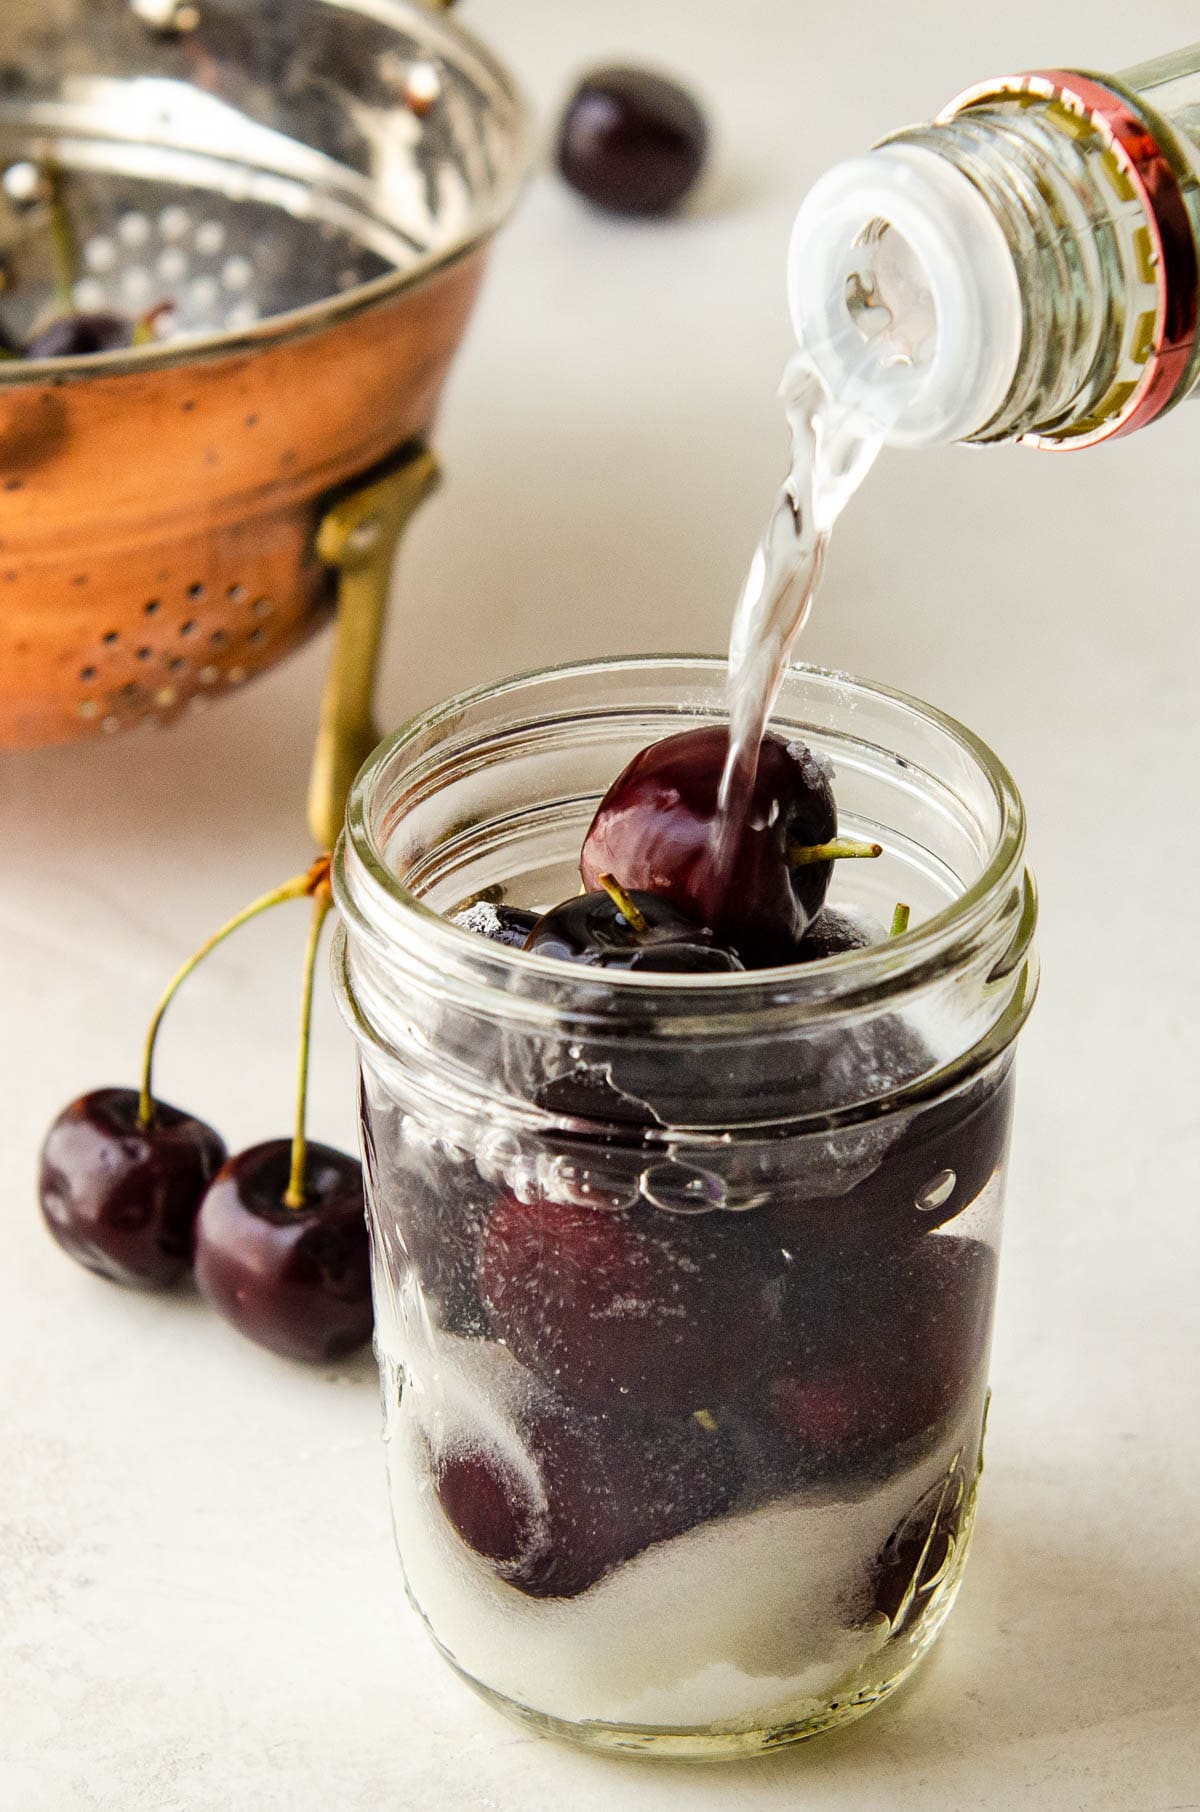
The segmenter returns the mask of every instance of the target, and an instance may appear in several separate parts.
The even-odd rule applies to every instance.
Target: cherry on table
[[[832,859],[809,860],[810,852],[831,847],[850,853],[879,853],[877,845],[837,845],[837,813],[828,770],[805,746],[768,735],[761,744],[754,786],[742,824],[736,827],[724,861],[718,862],[719,792],[728,749],[728,731],[724,725],[705,725],[664,738],[637,754],[605,794],[586,835],[580,866],[586,888],[597,887],[601,873],[615,873],[627,889],[653,892],[707,928],[749,968],[794,961],[799,943],[824,902],[832,872]]]
[[[619,1210],[503,1196],[491,1207],[480,1245],[479,1283],[493,1331],[523,1363],[574,1401],[602,1408],[625,1401],[650,1409],[705,1410],[723,1402],[766,1370],[782,1349],[785,1258],[753,1225],[723,1213],[673,1214],[646,1208]]]
[[[742,969],[738,957],[718,943],[711,931],[668,901],[646,891],[625,891],[610,875],[601,874],[598,888],[560,903],[540,918],[529,934],[525,948],[536,954],[610,970],[680,973],[729,973]]]
[[[655,1542],[674,1537],[729,1510],[738,1496],[742,1476],[733,1446],[712,1419],[580,1414],[546,1393],[529,1405],[520,1423],[521,1463],[482,1437],[474,1443],[467,1436],[431,1454],[431,1469],[441,1509],[460,1539],[517,1590],[536,1598],[575,1596]]]
[[[369,1260],[361,1165],[349,1155],[317,1143],[307,1144],[304,1205],[294,1208],[285,1202],[292,1163],[292,1142],[279,1138],[253,1147],[229,1159],[214,1179],[201,1204],[196,1224],[195,1273],[199,1293],[246,1337],[286,1357],[319,1363],[347,1356],[370,1340],[373,1326]]]
[[[60,1246],[86,1267],[117,1282],[149,1288],[168,1288],[192,1267],[194,1224],[203,1194],[226,1158],[226,1146],[212,1127],[177,1108],[156,1100],[149,1123],[141,1123],[139,1090],[113,1087],[96,1090],[69,1104],[51,1126],[42,1148],[38,1197],[47,1226]]]
[[[616,65],[593,70],[579,82],[563,113],[557,144],[557,167],[570,186],[600,208],[623,215],[663,215],[677,208],[696,185],[707,155],[708,131],[704,114],[693,96],[676,81],[644,69]]]

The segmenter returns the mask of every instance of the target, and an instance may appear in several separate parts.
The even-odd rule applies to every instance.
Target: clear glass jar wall
[[[1012,1046],[1036,990],[1033,892],[1022,867],[1023,814],[1011,781],[992,755],[957,725],[900,696],[810,669],[792,671],[773,722],[833,761],[843,834],[879,837],[883,859],[842,865],[831,896],[887,923],[898,898],[914,908],[908,934],[803,968],[683,978],[587,971],[485,942],[440,916],[477,896],[542,907],[577,890],[579,846],[597,800],[631,755],[656,737],[724,715],[724,663],[660,659],[557,670],[449,702],[387,743],[359,777],[335,874],[343,921],[335,961],[344,1006],[359,1041],[377,1316],[394,1518],[409,1594],[445,1657],[478,1689],[521,1719],[591,1745],[690,1757],[745,1754],[814,1733],[869,1708],[906,1675],[935,1636],[956,1594],[974,1509],[1012,1088]]]

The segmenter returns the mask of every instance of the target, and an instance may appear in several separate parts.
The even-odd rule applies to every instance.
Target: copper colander
[[[25,746],[114,733],[147,720],[161,722],[252,678],[306,638],[343,598],[313,816],[334,829],[346,776],[371,740],[370,683],[391,559],[402,524],[435,475],[425,444],[445,376],[472,307],[489,235],[511,205],[526,163],[526,112],[509,75],[477,41],[430,10],[403,0],[4,0],[0,52],[0,319],[19,338],[52,312],[54,269],[47,173],[52,171],[70,224],[75,305],[137,316],[167,301],[158,344],[84,359],[0,362],[0,746]]]

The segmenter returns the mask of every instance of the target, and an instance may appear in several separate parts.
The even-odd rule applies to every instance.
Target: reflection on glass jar
[[[989,751],[953,722],[902,696],[807,668],[791,671],[773,722],[833,762],[842,834],[882,841],[883,859],[841,865],[831,901],[882,928],[872,946],[792,969],[683,977],[580,969],[483,940],[444,917],[472,899],[544,908],[578,887],[578,850],[598,798],[635,751],[658,736],[723,716],[723,663],[649,659],[556,670],[458,699],[416,721],[379,751],[358,780],[335,877],[344,921],[335,960],[343,1004],[359,1041],[377,1316],[395,1525],[410,1596],[442,1652],[470,1683],[520,1719],[592,1746],[688,1757],[751,1754],[858,1716],[902,1680],[936,1636],[958,1587],[975,1507],[1016,1037],[1036,991],[1033,890],[1022,868],[1023,816],[1011,779]],[[912,906],[912,929],[892,940],[884,933],[897,899]]]

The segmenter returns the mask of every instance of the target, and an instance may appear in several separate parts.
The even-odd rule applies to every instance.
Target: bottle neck
[[[1193,144],[1119,82],[1049,71],[991,83],[958,99],[933,123],[897,133],[872,153],[821,180],[802,208],[792,247],[792,296],[798,329],[834,389],[854,389],[857,401],[887,424],[893,442],[918,446],[952,439],[1086,446],[1145,425],[1189,392],[1197,380],[1197,184],[1189,158],[1200,160]],[[924,361],[888,361],[886,322],[897,319],[877,252],[891,226],[907,240],[926,286],[925,307],[934,327]],[[855,301],[866,294],[875,303],[869,347]],[[813,304],[822,285],[828,298],[823,308]]]
[[[1144,427],[1189,391],[1195,355],[1198,269],[1194,177],[1173,130],[1118,81],[1053,70],[986,85],[954,101],[928,133],[944,135],[943,150],[986,195],[1010,247],[1022,300],[1022,344],[1012,386],[996,417],[967,438],[980,441],[1019,439],[1034,445],[1088,445]]]

